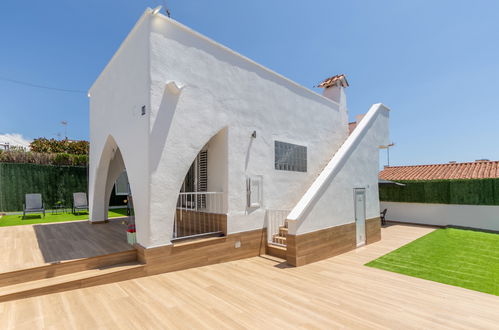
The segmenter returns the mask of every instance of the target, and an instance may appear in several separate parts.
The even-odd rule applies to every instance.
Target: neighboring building
[[[29,150],[30,142],[30,141],[26,139],[20,134],[0,134],[0,150],[11,150],[13,147],[18,149]]]
[[[285,78],[165,16],[148,9],[139,20],[90,90],[90,165],[89,200],[92,223],[107,220],[107,203],[116,180],[126,167],[130,190],[133,197],[140,259],[158,272],[259,255],[268,246],[268,252],[283,255],[291,265],[301,265],[332,256],[380,239],[378,184],[378,146],[388,144],[388,109],[381,104],[373,105],[350,135],[345,90],[348,84],[344,75],[332,76],[319,86],[325,89],[322,96]],[[182,246],[179,242],[207,236],[223,237]]]
[[[404,186],[396,185],[380,185],[381,210],[387,208],[387,219],[396,221],[445,226],[451,225],[499,231],[499,161],[491,161],[484,159],[473,162],[458,163],[454,162],[443,164],[386,167],[379,174],[380,179],[404,183]]]
[[[6,142],[0,142],[0,150],[9,151],[10,149],[10,143]]]

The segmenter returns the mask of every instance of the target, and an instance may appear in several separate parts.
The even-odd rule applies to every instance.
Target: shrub
[[[31,152],[44,153],[63,153],[79,155],[88,155],[89,149],[89,142],[84,140],[76,141],[71,141],[67,139],[60,140],[52,139],[47,139],[42,137],[33,140],[30,145]]]
[[[56,154],[48,153],[26,152],[20,151],[2,151],[0,154],[0,162],[7,163],[25,163],[47,165],[66,165],[83,166],[87,166],[88,162],[88,155],[73,155],[65,153],[60,153]]]
[[[52,164],[57,165],[71,165],[71,155],[66,153],[57,153],[54,158]]]
[[[87,166],[88,162],[88,156],[86,155],[71,155],[71,164],[75,166]]]

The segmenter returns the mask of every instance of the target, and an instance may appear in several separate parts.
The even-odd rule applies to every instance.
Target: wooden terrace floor
[[[332,329],[339,328],[362,329],[470,329],[499,327],[499,297],[367,267],[363,264],[433,230],[429,227],[393,225],[382,229],[382,241],[330,259],[297,268],[288,267],[278,259],[264,256],[87,288],[8,302],[0,304],[0,323],[3,329],[75,328],[86,329],[106,329],[225,328],[235,329],[314,328]]]
[[[126,235],[127,226],[122,224],[122,220],[115,219],[105,224],[91,224],[87,221],[77,221],[6,227],[0,227],[0,273],[41,266],[58,262],[91,257],[118,252],[125,251],[133,249],[127,244]]]

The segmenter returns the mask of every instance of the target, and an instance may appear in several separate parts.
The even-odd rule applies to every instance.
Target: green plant
[[[89,142],[84,140],[72,141],[67,139],[59,140],[53,139],[49,139],[41,137],[33,140],[30,145],[31,151],[39,153],[63,153],[79,155],[88,155],[89,149]]]
[[[71,157],[69,154],[65,153],[59,153],[57,154],[56,154],[54,159],[53,162],[54,165],[71,165]]]
[[[74,154],[70,156],[71,158],[71,164],[75,166],[87,166],[88,162],[88,156],[86,155],[76,155]]]

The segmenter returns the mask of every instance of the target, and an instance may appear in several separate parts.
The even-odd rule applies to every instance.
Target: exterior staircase
[[[271,242],[267,243],[266,253],[272,256],[284,259],[286,259],[287,247],[288,222],[285,219],[284,226],[280,226],[278,234],[273,234],[271,238]],[[322,165],[314,176],[311,182],[314,182],[321,174],[329,163],[331,159],[335,156],[338,150],[336,150],[331,157],[326,160]],[[302,195],[307,191],[305,190],[310,188],[307,186]]]
[[[288,230],[288,228],[287,221],[286,221],[284,226],[280,226],[279,229],[279,233],[277,234],[272,235],[272,243],[273,243],[277,245],[282,245],[286,246],[286,241]]]
[[[141,277],[146,275],[144,264],[137,262],[137,250],[131,250],[111,254],[58,263],[49,265],[19,270],[0,274],[0,302],[31,297],[81,288],[116,282],[134,278]]]
[[[286,251],[287,253],[286,245],[286,241],[287,237],[288,229],[287,221],[285,221],[284,225],[279,227],[279,231],[278,234],[273,234],[271,239],[272,241],[267,243],[267,248],[266,253],[272,256],[284,259],[286,259]]]

